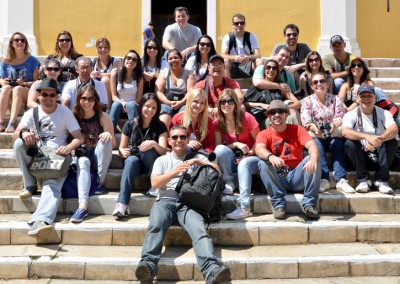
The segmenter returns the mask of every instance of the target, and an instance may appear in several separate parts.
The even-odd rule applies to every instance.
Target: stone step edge
[[[306,278],[313,277],[318,278],[333,277],[356,276],[397,276],[400,265],[400,256],[396,254],[378,255],[361,255],[302,257],[223,257],[219,259],[231,268],[232,279],[300,278]],[[34,276],[41,278],[48,277],[93,280],[97,279],[112,280],[136,280],[134,272],[141,258],[135,257],[122,259],[117,257],[103,258],[75,257],[41,257],[35,260],[28,257],[0,257],[0,267],[10,268],[18,265],[19,270],[4,271],[2,277],[7,279],[18,278],[26,278]],[[184,257],[174,258],[162,257],[159,263],[159,271],[158,276],[160,280],[203,280],[196,263],[195,257]]]

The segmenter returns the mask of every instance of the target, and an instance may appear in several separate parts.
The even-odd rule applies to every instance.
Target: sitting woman
[[[0,84],[2,87],[0,93],[0,132],[13,133],[16,127],[16,121],[21,108],[27,100],[29,88],[39,77],[39,70],[40,62],[33,56],[29,52],[29,45],[26,37],[23,33],[17,32],[10,37],[7,52],[7,56],[4,57],[0,65]],[[9,105],[10,98],[12,98],[11,112],[7,127],[4,126],[4,117]]]
[[[280,77],[279,65],[277,61],[269,58],[264,65],[264,79],[275,84],[271,84],[271,89],[264,89],[266,90],[259,89],[253,86],[246,92],[244,100],[246,109],[255,117],[259,124],[261,129],[264,129],[270,126],[271,124],[266,114],[269,104],[273,100],[283,100],[288,106],[290,113],[287,119],[287,123],[294,124],[299,124],[298,114],[297,110],[301,108],[301,104],[298,100],[292,93],[288,85],[281,82]],[[275,85],[282,86],[278,90]]]
[[[327,76],[325,72],[323,73],[317,73],[312,76],[311,80],[314,93],[302,100],[301,115],[301,119],[303,126],[307,129],[309,134],[313,137],[319,149],[319,161],[322,171],[320,193],[330,189],[330,181],[329,170],[326,155],[326,148],[330,149],[334,173],[334,177],[336,182],[336,189],[348,193],[355,193],[354,189],[349,185],[346,179],[347,173],[345,167],[344,144],[341,134],[340,128],[342,124],[342,119],[345,112],[343,107],[343,103],[338,96],[327,92],[328,89]]]
[[[49,78],[54,79],[57,83],[58,89],[61,93],[64,86],[64,82],[61,81],[61,66],[60,62],[56,59],[55,58],[51,58],[46,60],[43,70],[44,75],[43,78]],[[42,80],[36,80],[32,85],[29,90],[27,102],[27,107],[29,108],[33,108],[37,106],[38,106],[38,99],[39,93],[37,90],[41,84]],[[61,104],[61,94],[59,94],[57,101],[57,103]]]
[[[85,217],[88,216],[88,207],[89,193],[91,186],[91,168],[96,168],[99,179],[99,187],[94,194],[100,194],[104,192],[104,185],[106,174],[112,158],[112,150],[116,143],[112,123],[110,118],[107,113],[102,112],[99,96],[93,85],[89,85],[81,88],[78,93],[77,98],[77,102],[74,108],[74,114],[80,126],[84,139],[84,143],[89,151],[88,156],[76,157],[78,189],[79,207],[69,220],[75,223],[82,222]]]
[[[186,107],[184,111],[177,114],[172,118],[171,126],[177,125],[181,125],[185,126],[190,134],[190,141],[188,145],[191,149],[191,151],[194,151],[202,149],[208,152],[213,152],[215,147],[213,120],[208,115],[208,98],[206,92],[201,89],[192,89],[187,95]]]
[[[125,56],[123,60],[121,69],[113,71],[111,75],[111,91],[113,103],[112,104],[110,114],[115,130],[122,113],[126,113],[129,119],[135,118],[138,114],[138,103],[141,99],[143,95],[143,83],[142,66],[139,54],[134,50],[130,50]]]
[[[166,154],[167,144],[167,127],[159,120],[160,106],[160,102],[154,93],[146,93],[142,98],[139,104],[139,115],[138,119],[129,120],[124,126],[122,130],[121,140],[119,148],[119,155],[123,158],[125,158],[122,176],[121,177],[120,192],[118,196],[118,202],[112,215],[121,218],[129,214],[128,207],[132,191],[135,189],[135,180],[138,175],[142,173],[150,174],[152,170],[154,161],[160,156]]]
[[[50,58],[57,58],[61,63],[61,81],[66,82],[70,80],[76,79],[78,75],[75,69],[75,60],[83,55],[77,52],[74,47],[72,36],[68,31],[63,31],[58,34],[55,47],[55,53],[47,57]]]
[[[311,51],[307,56],[305,60],[305,71],[300,76],[300,90],[299,94],[296,98],[303,98],[313,93],[311,85],[311,77],[315,74],[320,72],[322,73],[326,73],[323,67],[322,62],[322,58],[320,54],[316,51]],[[328,84],[329,88],[328,92],[333,94],[333,81],[329,74],[328,77]]]
[[[119,69],[121,64],[120,60],[111,56],[110,54],[111,46],[109,40],[106,38],[99,38],[96,42],[96,48],[98,53],[98,57],[93,59],[93,70],[91,74],[92,79],[99,80],[104,83],[107,91],[108,103],[107,110],[111,109],[111,103],[112,101],[110,87],[110,81],[111,71],[114,69]]]
[[[236,92],[230,89],[224,89],[220,95],[218,102],[218,113],[217,118],[214,122],[216,130],[215,135],[216,147],[215,152],[218,164],[222,172],[225,185],[224,194],[233,194],[235,189],[233,172],[237,170],[240,196],[239,200],[240,206],[234,211],[226,215],[228,219],[241,219],[252,215],[250,208],[250,197],[252,185],[252,175],[258,174],[258,163],[260,160],[255,154],[254,148],[257,135],[260,131],[256,120],[250,113],[241,111],[240,104]]]
[[[169,69],[164,71],[158,78],[156,82],[156,87],[157,95],[162,104],[160,119],[163,122],[169,127],[173,115],[183,110],[186,103],[186,93],[190,92],[195,83],[194,77],[191,71],[186,70],[182,66],[182,54],[176,49],[170,49],[167,54]]]
[[[208,68],[208,64],[210,57],[216,54],[215,46],[211,37],[207,35],[202,35],[198,40],[196,45],[196,49],[193,56],[189,57],[185,66],[185,69],[192,71],[196,82],[203,80],[207,77],[209,73]]]

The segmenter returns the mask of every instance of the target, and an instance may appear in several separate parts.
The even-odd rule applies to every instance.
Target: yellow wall
[[[38,55],[47,55],[54,52],[55,44],[57,35],[60,31],[65,30],[69,31],[73,35],[75,49],[80,53],[93,56],[98,54],[94,46],[87,49],[86,45],[89,41],[89,37],[107,37],[111,43],[111,53],[114,55],[124,55],[130,49],[135,49],[141,54],[142,43],[141,16],[141,0],[98,0],[94,1],[80,0],[34,0],[34,32],[38,42]]]
[[[387,1],[383,0],[357,0],[357,40],[363,57],[400,57],[400,39],[398,31],[398,27],[400,26],[400,1],[392,0],[390,1],[391,7],[390,12],[387,12]]]
[[[283,35],[283,29],[288,23],[293,23],[299,26],[300,32],[299,42],[304,42],[308,44],[312,50],[316,50],[320,34],[320,0],[309,0],[305,1],[291,0],[265,1],[267,0],[256,1],[254,0],[245,1],[241,0],[219,0],[217,3],[217,50],[220,51],[223,36],[232,30],[231,19],[233,14],[240,13],[246,16],[246,30],[256,33],[260,47],[262,56],[265,57],[270,55],[275,44],[286,41]]]

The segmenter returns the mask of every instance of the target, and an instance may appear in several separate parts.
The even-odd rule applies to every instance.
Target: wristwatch
[[[267,156],[267,161],[270,162],[270,157],[275,155],[271,153]]]
[[[30,130],[26,128],[25,128],[21,129],[21,130],[19,134],[19,138],[23,139],[22,136],[23,133],[26,132],[30,132]]]

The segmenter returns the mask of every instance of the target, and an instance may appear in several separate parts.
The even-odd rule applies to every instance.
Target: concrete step
[[[333,189],[321,194],[320,192],[318,206],[321,214],[400,214],[400,191],[398,190],[392,195],[386,195],[375,191],[367,193],[345,194]],[[40,198],[40,194],[29,198],[23,199],[19,198],[16,191],[10,190],[0,190],[0,214],[21,213],[31,213],[35,211]],[[106,194],[89,197],[89,214],[93,214],[111,215],[116,205],[118,192],[107,192]],[[142,192],[135,192],[131,194],[129,206],[131,215],[148,216],[151,208],[156,198],[148,197]],[[261,193],[253,193],[251,196],[251,209],[254,214],[271,214],[273,211],[267,194]],[[286,195],[287,207],[288,214],[298,214],[303,217],[303,210],[301,204],[301,200],[304,194],[290,194]],[[63,199],[58,208],[58,213],[72,214],[78,206],[78,199]],[[222,200],[224,209],[227,214],[236,208],[237,199],[240,195],[236,194],[232,196],[224,196]]]
[[[400,67],[374,67],[369,69],[370,71],[370,77],[374,79],[372,80],[375,80],[375,78],[399,78],[400,76]]]
[[[208,230],[215,246],[253,246],[338,243],[395,243],[399,242],[400,228],[400,216],[396,214],[337,214],[333,215],[323,214],[319,221],[307,221],[301,216],[291,214],[286,221],[276,221],[271,214],[254,215],[243,220],[224,220],[218,223],[211,224]],[[145,237],[148,225],[148,217],[138,216],[130,216],[120,221],[109,215],[90,215],[80,224],[69,223],[70,214],[57,214],[55,226],[55,233],[46,239],[38,239],[27,236],[28,227],[27,223],[30,218],[31,214],[1,214],[0,219],[0,245],[14,245],[52,243],[67,245],[133,246],[141,246]],[[191,246],[191,241],[187,233],[180,226],[172,226],[165,237],[164,246]]]
[[[369,67],[400,67],[400,59],[398,58],[366,58],[367,63]]]
[[[396,90],[400,89],[400,79],[398,78],[373,78],[375,85],[375,86],[380,88],[384,90]]]
[[[233,280],[249,279],[284,278],[294,279],[301,278],[313,278],[361,276],[398,276],[400,272],[400,244],[379,244],[357,243],[339,244],[324,244],[288,245],[249,247],[232,247],[216,248],[215,253],[223,263],[230,266]],[[114,246],[48,245],[36,246],[30,245],[13,246],[1,246],[0,269],[0,277],[5,279],[42,278],[83,279],[92,280],[135,280],[134,272],[140,259],[141,246]],[[186,247],[165,247],[159,263],[159,271],[156,280],[203,280],[195,259],[193,249]]]

